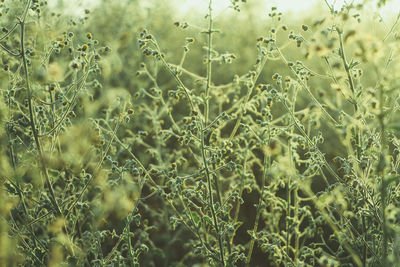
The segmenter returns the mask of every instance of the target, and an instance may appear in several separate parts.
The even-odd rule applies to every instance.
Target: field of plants
[[[256,266],[400,266],[400,25],[400,16],[382,16],[382,10],[390,1],[380,0],[348,1],[339,9],[327,0],[304,13],[284,11],[266,1],[231,0],[222,11],[215,8],[220,0],[206,0],[186,13],[178,12],[181,1],[98,0],[96,5],[93,1],[35,0],[0,0],[0,266],[166,266]]]

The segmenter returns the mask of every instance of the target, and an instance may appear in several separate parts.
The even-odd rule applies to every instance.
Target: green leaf
[[[352,59],[348,66],[350,70],[351,69],[355,67],[360,64],[358,61],[355,61]]]
[[[204,216],[203,219],[205,221],[211,225],[213,224],[211,218],[208,216]]]
[[[200,217],[197,212],[192,211],[192,217],[194,221],[196,227],[199,227],[201,219],[200,218]]]

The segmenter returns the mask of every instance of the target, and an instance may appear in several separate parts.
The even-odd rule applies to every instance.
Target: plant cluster
[[[270,7],[264,18],[252,21],[245,15],[254,11],[254,4],[231,0],[232,13],[224,19],[214,14],[213,1],[209,0],[207,14],[203,20],[190,22],[172,20],[159,1],[154,1],[154,23],[147,22],[139,1],[102,1],[100,6],[73,16],[48,6],[45,0],[9,0],[0,2],[1,37],[0,108],[0,266],[192,266],[199,264],[215,266],[396,266],[400,260],[400,201],[399,165],[400,157],[398,74],[396,60],[399,47],[396,29],[400,17],[387,29],[378,24],[379,34],[371,35],[368,31],[370,21],[363,22],[369,0],[362,5],[346,4],[338,11],[326,0],[324,17],[289,19],[276,7]],[[238,29],[231,31],[232,18],[238,18]]]

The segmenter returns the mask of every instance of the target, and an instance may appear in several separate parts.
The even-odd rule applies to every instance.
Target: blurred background
[[[270,0],[272,1],[262,0],[256,1],[248,1],[256,4],[261,9],[267,10],[272,6],[276,6],[283,12],[287,14],[289,13],[298,16],[302,14],[307,14],[311,9],[320,8],[326,8],[326,1],[336,9],[334,10],[339,10],[346,3],[361,4],[368,5],[368,9],[371,11],[377,12],[376,4],[372,1],[356,0],[351,1],[341,0],[314,0],[306,0],[302,1],[290,0]],[[205,14],[208,6],[208,1],[196,0],[174,0],[168,1],[151,0],[141,3],[142,7],[150,7],[154,5],[157,5],[163,2],[168,3],[173,8],[174,16],[182,16],[186,15],[191,16],[198,14],[198,13]],[[383,17],[390,18],[396,15],[400,9],[399,3],[396,1],[387,1],[379,10],[379,14]],[[73,0],[68,1],[68,5],[73,6],[70,12],[79,12],[75,5],[83,7],[83,6],[92,8],[102,4],[102,0]],[[217,0],[212,4],[216,14],[220,14],[222,12],[229,12],[228,7],[232,5],[230,0]],[[49,5],[53,8],[62,5],[64,5],[63,0],[56,0],[54,1],[49,1]]]

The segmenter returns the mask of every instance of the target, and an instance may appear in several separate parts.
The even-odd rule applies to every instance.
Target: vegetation
[[[221,13],[214,12],[215,1],[209,0],[206,14],[194,12],[187,18],[172,15],[180,1],[103,1],[93,6],[70,6],[72,2],[59,0],[55,7],[42,0],[1,0],[0,5],[1,34],[0,39],[1,63],[0,78],[0,266],[397,266],[400,261],[400,190],[399,77],[398,66],[399,36],[396,32],[400,16],[391,21],[376,15],[387,2],[364,0],[363,4],[346,4],[338,11],[328,1],[303,16],[288,16],[272,5],[267,11],[252,1],[231,0],[230,8]]]

